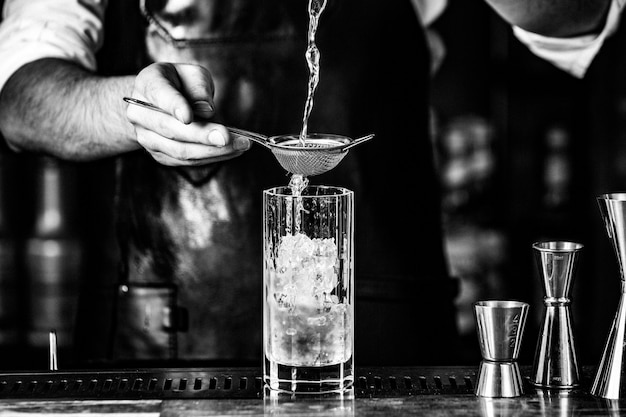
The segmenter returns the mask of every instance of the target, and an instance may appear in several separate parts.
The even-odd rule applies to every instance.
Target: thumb
[[[214,96],[214,84],[212,76],[208,69],[202,66],[191,64],[174,64],[180,80],[182,93],[188,100],[192,107],[194,115],[203,119],[208,119],[212,117],[215,111]]]

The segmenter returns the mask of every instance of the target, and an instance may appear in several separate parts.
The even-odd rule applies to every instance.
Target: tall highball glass
[[[294,195],[290,187],[279,187],[263,190],[264,232],[264,380],[268,392],[298,394],[343,393],[352,388],[354,377],[354,274],[353,262],[354,212],[353,192],[345,188],[313,185],[307,187],[298,195]]]

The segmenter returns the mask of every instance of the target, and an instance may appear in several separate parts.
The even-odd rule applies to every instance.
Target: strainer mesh
[[[312,176],[324,173],[334,168],[343,158],[347,153],[347,151],[337,152],[325,151],[319,147],[292,149],[280,147],[273,147],[272,151],[277,160],[284,169],[293,174],[299,174],[305,176]]]

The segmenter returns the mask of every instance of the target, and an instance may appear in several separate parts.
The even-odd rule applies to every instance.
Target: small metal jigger
[[[626,363],[624,359],[626,343],[626,193],[600,195],[597,200],[606,229],[613,246],[620,270],[621,280],[621,295],[617,311],[591,388],[590,393],[595,396],[610,399],[618,399],[626,397]]]
[[[523,394],[523,382],[517,361],[519,354],[523,332],[529,307],[527,303],[517,301],[497,300],[479,301],[474,304],[474,310],[481,353],[483,359],[480,364],[475,392],[476,396],[491,397],[515,397]]]
[[[579,252],[584,246],[580,243],[560,241],[548,241],[546,242],[537,242],[532,245],[540,271],[545,293],[544,302],[545,307],[543,325],[538,340],[531,379],[532,383],[538,386],[549,388],[571,388],[579,385],[580,376],[571,323],[570,304],[570,291]]]

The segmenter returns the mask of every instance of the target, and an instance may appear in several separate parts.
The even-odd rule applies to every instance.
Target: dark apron
[[[308,130],[353,136],[376,133],[375,139],[352,149],[337,168],[325,174],[309,178],[311,183],[344,186],[355,191],[356,361],[361,364],[436,363],[450,354],[455,338],[454,286],[446,271],[441,234],[438,181],[434,168],[428,127],[429,61],[423,33],[409,1],[331,0],[320,19],[317,41],[321,54],[321,75]],[[262,189],[289,183],[289,177],[267,149],[254,144],[241,158],[200,168],[172,168],[158,164],[143,150],[120,157],[117,162],[116,222],[121,271],[113,296],[115,300],[108,355],[114,360],[161,359],[201,360],[228,363],[260,363],[262,354]],[[126,42],[122,50],[106,46],[99,56],[103,68],[112,68],[116,53],[132,55],[137,69],[151,61],[194,62],[206,66],[215,77],[217,122],[270,135],[300,132],[309,71],[304,58],[308,20],[305,0],[198,0],[182,12],[165,0],[144,0],[141,5],[146,24],[143,53],[130,54],[129,37],[121,35],[111,13],[128,10],[128,6],[111,5],[107,15],[107,30],[116,30],[105,42]]]

